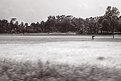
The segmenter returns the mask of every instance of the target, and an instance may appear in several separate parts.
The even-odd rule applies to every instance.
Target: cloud
[[[106,9],[106,8],[108,5],[115,6],[121,10],[121,0],[0,0],[0,18],[9,18],[14,16],[15,18],[15,16],[19,19],[17,20],[22,20],[26,22],[34,22],[44,20],[50,15],[55,15],[55,16],[60,14],[64,14],[66,15],[70,14],[77,17],[85,17],[83,18],[93,16],[103,15]]]

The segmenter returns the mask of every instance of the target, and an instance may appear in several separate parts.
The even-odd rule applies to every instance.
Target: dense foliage
[[[99,34],[110,33],[110,34],[115,32],[117,33],[121,33],[121,15],[119,18],[119,13],[120,13],[118,9],[115,7],[108,6],[104,15],[102,16],[86,18],[87,19],[72,17],[74,16],[69,15],[65,16],[67,15],[50,16],[48,17],[47,21],[43,21],[35,23],[31,23],[29,26],[28,23],[24,23],[22,22],[19,24],[17,20],[15,19],[17,18],[11,18],[10,22],[7,21],[9,20],[2,19],[4,20],[0,20],[0,33],[24,33],[22,34],[27,33],[51,33],[55,32],[59,33],[57,32],[63,33],[72,32],[80,34]]]

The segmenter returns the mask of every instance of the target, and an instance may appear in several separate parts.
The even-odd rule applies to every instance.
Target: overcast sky
[[[72,15],[76,17],[80,17],[82,18],[98,16],[104,15],[104,13],[106,9],[106,7],[110,5],[111,6],[117,7],[119,10],[120,12],[121,10],[121,0],[0,0],[0,19],[10,19],[11,17],[15,17],[19,20],[17,21],[22,21],[32,23],[30,22],[35,22],[39,21],[40,22],[41,20],[45,20],[49,15],[55,15],[53,16],[60,15]]]

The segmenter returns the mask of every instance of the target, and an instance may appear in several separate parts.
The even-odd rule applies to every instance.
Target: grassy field
[[[49,60],[49,61],[66,63],[75,64],[87,63],[94,64],[105,65],[107,66],[112,65],[110,66],[115,65],[120,67],[121,63],[120,64],[121,56],[121,39],[118,35],[115,39],[112,39],[112,36],[96,36],[94,41],[91,38],[91,36],[2,36],[4,35],[0,36],[0,52],[1,58],[8,58],[16,60],[27,60],[36,61],[39,59],[46,61]],[[104,59],[100,59],[101,56]]]
[[[121,67],[121,38],[120,36],[116,36],[116,38],[112,40],[112,36],[96,36],[94,40],[91,39],[91,36],[11,36],[1,35],[0,38],[0,56],[1,60],[0,69],[2,66],[2,72],[4,73],[8,73],[8,70],[11,70],[15,64],[14,69],[25,70],[29,68],[29,70],[25,71],[25,76],[24,78],[29,75],[29,79],[33,77],[30,77],[36,75],[36,77],[40,77],[39,78],[28,80],[21,80],[23,81],[73,81],[121,81],[121,73],[119,70]],[[40,78],[41,77],[37,76],[41,74],[37,74],[40,69],[39,68],[47,70],[47,66],[49,70],[49,76],[51,76],[52,77],[42,76],[47,79],[40,79]],[[36,65],[36,64],[40,67],[38,68],[31,65]],[[52,74],[53,70],[54,71],[58,74]],[[42,71],[46,74],[46,70],[40,70]],[[4,68],[8,69],[4,71],[6,72],[3,72]],[[4,81],[6,80],[1,80],[1,78],[0,77],[0,81]],[[5,74],[7,75],[8,79],[9,77],[8,76],[9,74]],[[38,60],[42,60],[39,63]],[[13,75],[14,74],[10,74],[12,77]],[[45,63],[45,64],[44,65],[41,63]],[[60,79],[55,79],[55,78],[59,78]],[[16,81],[21,81],[19,80],[15,80]],[[5,60],[3,59],[7,59],[7,61]],[[25,63],[29,61],[29,63]],[[47,65],[50,64],[51,62],[51,65]],[[11,81],[15,81],[13,80],[11,80]],[[48,63],[45,62],[50,62]]]

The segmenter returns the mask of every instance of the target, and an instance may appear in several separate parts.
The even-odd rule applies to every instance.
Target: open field
[[[30,60],[33,62],[34,62],[40,59],[43,61],[47,61],[47,60],[52,62],[67,63],[74,65],[79,65],[83,63],[95,64],[107,66],[112,66],[121,67],[121,37],[117,35],[115,39],[112,39],[112,36],[97,36],[96,35],[95,40],[91,40],[91,36],[7,36],[1,35],[0,38],[0,55],[2,59],[5,58],[17,60],[22,61]]]
[[[91,36],[22,36],[0,35],[0,81],[121,81],[121,70],[120,72],[121,66],[121,38],[120,36],[116,36],[116,38],[112,40],[112,36],[97,36],[96,35],[95,40],[91,40]]]

